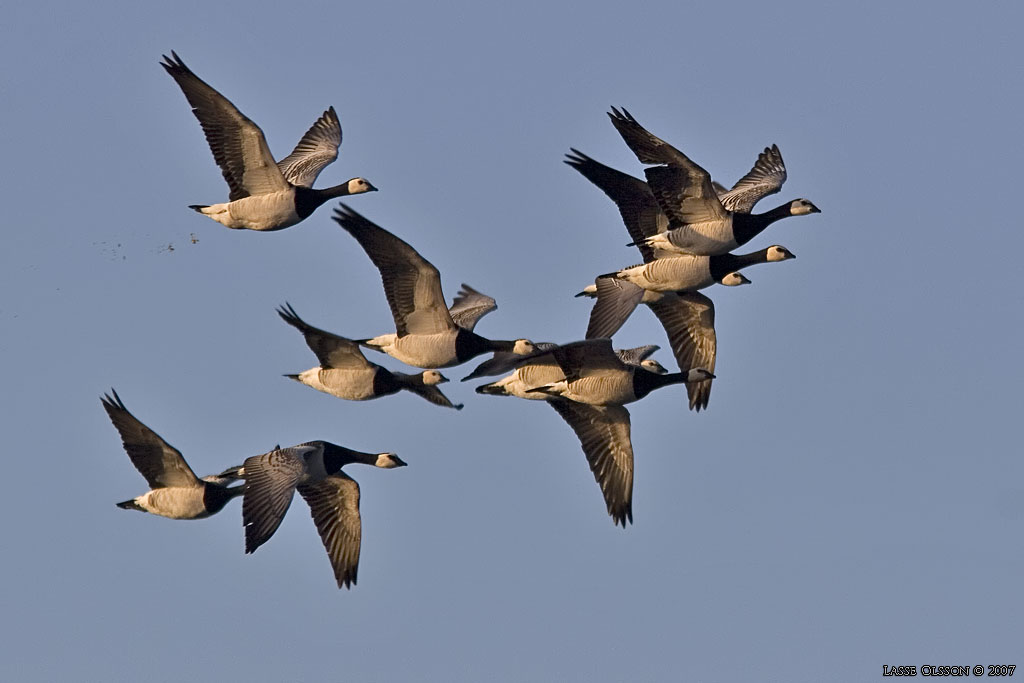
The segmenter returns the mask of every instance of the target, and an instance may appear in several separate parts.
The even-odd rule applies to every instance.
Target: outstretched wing
[[[643,298],[644,290],[631,282],[608,277],[598,277],[595,281],[597,292],[597,297],[591,313],[586,334],[586,339],[609,338],[617,332],[629,317]]]
[[[688,292],[675,295],[668,295],[649,305],[667,333],[676,360],[681,371],[685,372],[694,368],[705,368],[713,373],[715,369],[717,341],[714,325],[715,309],[711,299],[697,292]],[[697,411],[707,407],[712,383],[712,379],[687,383],[690,404],[690,408]]]
[[[332,105],[303,136],[290,155],[279,161],[277,165],[286,180],[295,186],[311,187],[322,170],[337,158],[342,139],[342,132],[339,119]]]
[[[291,502],[295,488],[305,471],[304,454],[310,451],[312,447],[294,447],[274,450],[265,454],[248,458],[243,463],[244,476],[246,481],[243,499],[243,522],[245,530],[245,553],[252,553],[276,532]]]
[[[478,321],[485,315],[497,308],[495,299],[474,289],[463,282],[449,310],[449,314],[456,325],[466,330],[473,331]]]
[[[305,484],[298,487],[298,491],[310,507],[311,515],[329,557],[339,589],[356,584],[361,541],[361,521],[359,509],[360,493],[358,483],[343,473],[339,472],[313,484]]]
[[[617,206],[624,224],[634,244],[640,249],[644,262],[648,262],[655,257],[652,249],[644,243],[644,239],[668,230],[668,220],[646,182],[600,163],[572,147],[572,154],[567,154],[564,162],[579,172],[605,193]]]
[[[732,189],[720,196],[721,203],[727,210],[739,213],[750,213],[756,203],[767,196],[779,192],[787,177],[786,169],[778,147],[773,144],[770,148],[766,147],[759,156],[752,169],[734,185]]]
[[[321,367],[328,368],[341,368],[356,369],[368,367],[370,363],[365,358],[356,342],[309,325],[299,317],[290,304],[286,304],[278,308],[277,312],[283,320],[297,329],[302,333],[308,346],[315,354]]]
[[[616,525],[626,526],[627,522],[632,522],[633,453],[630,436],[630,418],[627,410],[620,406],[593,406],[562,399],[553,399],[548,402],[570,426],[577,435],[591,470],[603,494],[609,514]]]
[[[388,302],[391,309],[399,338],[408,334],[433,334],[457,329],[445,304],[438,270],[406,242],[365,218],[343,203],[335,212],[334,219],[359,242],[380,273]]]
[[[109,417],[121,436],[124,448],[133,464],[144,477],[151,488],[201,486],[201,483],[184,459],[181,453],[131,414],[126,408],[116,392],[112,388],[111,395],[104,395],[101,400]]]
[[[229,200],[233,201],[249,196],[289,189],[289,185],[274,161],[261,129],[241,112],[227,99],[193,73],[173,51],[171,57],[164,56],[161,64],[179,85],[192,107],[194,114],[199,121],[216,162],[230,188]]]

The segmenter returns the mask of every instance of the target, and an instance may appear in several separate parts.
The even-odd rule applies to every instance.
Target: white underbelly
[[[150,513],[175,519],[194,519],[208,516],[203,499],[204,488],[200,487],[166,487],[152,490],[136,499],[136,503]]]
[[[317,390],[342,399],[358,401],[371,399],[376,397],[373,391],[375,368],[369,367],[356,369],[318,368],[305,371],[299,375],[299,381]]]
[[[460,364],[457,358],[455,349],[456,331],[447,331],[445,332],[426,335],[412,334],[397,338],[389,345],[382,348],[389,355],[411,366],[423,368],[444,368]]]
[[[619,271],[619,277],[650,291],[691,291],[710,286],[714,281],[711,277],[708,257],[681,255],[672,257],[657,259],[646,264]]]
[[[592,405],[622,405],[636,400],[633,388],[633,380],[632,373],[624,372],[618,372],[611,375],[603,375],[599,377],[584,377],[568,383],[565,391],[562,396],[571,400]]]
[[[652,237],[649,242],[653,247],[670,252],[704,255],[718,255],[727,253],[738,246],[734,239],[730,217],[728,221],[711,221],[689,224]]]
[[[215,220],[230,228],[264,231],[281,229],[296,224],[301,220],[295,210],[294,192],[291,188],[272,193],[247,197],[222,205],[211,207],[203,211]],[[223,207],[222,211],[214,213],[208,210]]]

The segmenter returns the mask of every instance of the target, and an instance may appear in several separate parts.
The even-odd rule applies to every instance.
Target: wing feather
[[[603,494],[609,514],[615,524],[625,526],[632,522],[633,452],[630,436],[630,417],[627,410],[620,406],[592,406],[563,399],[553,399],[548,402],[570,426],[578,437],[591,470]]]
[[[399,338],[408,334],[433,334],[453,330],[457,329],[446,307],[438,270],[406,242],[360,215],[343,203],[335,212],[334,219],[359,242],[380,273],[388,302],[391,309]]]
[[[312,448],[308,447],[294,447],[274,450],[265,454],[248,458],[242,463],[246,483],[243,498],[243,522],[245,530],[245,553],[252,553],[275,533],[289,507],[296,486],[306,472],[304,456]]]
[[[104,409],[121,436],[124,448],[133,464],[146,480],[151,488],[202,486],[202,482],[196,476],[184,459],[181,453],[131,414],[124,405],[116,392],[112,388],[111,395],[106,395],[101,399]]]
[[[299,317],[290,304],[286,304],[278,309],[278,313],[283,320],[297,329],[303,334],[307,344],[316,356],[321,367],[332,368],[360,369],[371,365],[366,359],[356,342],[309,325]]]
[[[181,88],[202,128],[216,162],[230,188],[229,200],[233,201],[252,195],[264,194],[288,189],[289,185],[274,161],[262,131],[256,124],[243,114],[226,98],[193,73],[173,51],[171,57],[164,56],[161,64]]]
[[[298,491],[310,507],[310,512],[329,558],[339,588],[349,588],[356,583],[361,542],[361,521],[359,508],[360,492],[358,483],[343,473],[339,472],[316,483],[299,485]]]
[[[714,373],[715,368],[717,343],[714,325],[715,309],[711,299],[697,292],[689,292],[680,294],[665,296],[658,301],[648,304],[666,331],[675,357],[681,371],[685,372],[694,368],[704,368]],[[697,411],[707,407],[711,390],[712,380],[686,384],[691,409]]]
[[[311,187],[322,170],[337,158],[342,139],[342,131],[339,120],[332,105],[312,126],[303,136],[290,155],[279,161],[277,165],[286,180],[295,186]]]
[[[448,311],[454,323],[458,326],[469,331],[473,331],[478,321],[484,316],[497,308],[495,299],[474,289],[463,283]]]
[[[778,147],[773,144],[770,148],[766,147],[759,156],[751,170],[735,184],[731,190],[721,195],[720,200],[725,209],[738,213],[750,213],[756,203],[765,197],[779,192],[787,177],[785,165]]]

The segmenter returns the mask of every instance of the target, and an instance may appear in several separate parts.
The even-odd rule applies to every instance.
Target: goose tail
[[[146,511],[134,501],[136,500],[134,499],[124,501],[122,502],[116,503],[116,507],[123,509],[135,510],[142,511]]]
[[[202,213],[204,209],[209,208],[209,205],[190,205],[187,207],[197,212]]]

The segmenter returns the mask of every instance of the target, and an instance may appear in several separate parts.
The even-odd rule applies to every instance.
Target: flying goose
[[[449,381],[437,370],[429,370],[416,374],[393,372],[379,365],[367,361],[356,342],[311,326],[300,318],[291,305],[287,303],[277,311],[283,320],[297,329],[303,334],[307,344],[317,357],[320,365],[298,374],[289,374],[285,376],[325,393],[347,400],[363,401],[394,394],[404,389],[413,392],[435,404],[461,410],[462,404],[453,404],[436,385]]]
[[[745,284],[738,276],[738,271],[755,264],[784,261],[796,258],[794,254],[782,246],[774,245],[763,249],[743,255],[726,254],[710,256],[680,254],[621,269],[598,277],[628,281],[646,290],[657,292],[676,291],[696,291],[718,283],[730,286]]]
[[[570,426],[579,439],[591,470],[604,496],[608,512],[616,525],[626,526],[627,521],[632,522],[631,504],[633,472],[633,454],[630,438],[630,423],[628,410],[620,406],[593,406],[550,395],[544,391],[530,390],[541,385],[551,385],[565,380],[566,376],[553,353],[549,351],[526,360],[511,374],[495,382],[477,387],[477,393],[495,395],[510,395],[532,400],[546,400]],[[614,351],[616,357],[625,364],[642,367],[650,373],[667,374],[666,369],[649,357],[659,347],[652,345]]]
[[[610,339],[595,339],[563,346],[553,352],[566,376],[566,380],[538,389],[543,392],[560,396],[550,401],[551,405],[570,426],[578,438],[595,478],[602,490],[608,512],[615,524],[625,527],[632,519],[633,452],[630,435],[630,414],[623,404],[638,400],[654,389],[671,384],[697,382],[715,378],[713,374],[701,367],[684,372],[660,375],[623,363],[611,349]]]
[[[648,239],[669,230],[669,220],[647,182],[605,165],[574,148],[570,148],[572,154],[567,154],[564,162],[589,180],[606,194],[617,206],[623,222],[633,240],[629,245],[639,247],[645,262],[658,257],[671,255],[679,252],[656,249],[648,244]],[[777,148],[773,146],[760,155],[751,171],[734,186],[734,191],[727,190],[717,183],[713,183],[719,198],[727,208],[733,211],[749,213],[749,209],[742,211],[743,206],[738,205],[735,192],[742,192],[751,176],[760,168],[769,163],[769,158],[773,150],[777,155]],[[700,244],[695,244],[692,253],[700,254],[711,253],[700,250]],[[740,246],[755,235],[750,235],[748,239],[736,245]],[[781,165],[781,155],[777,161]]]
[[[230,228],[263,231],[279,230],[294,225],[312,214],[316,208],[331,198],[377,190],[366,179],[358,177],[336,186],[323,189],[313,189],[312,184],[322,169],[336,158],[342,135],[337,116],[332,107],[309,129],[289,156],[275,163],[261,129],[218,92],[193,73],[173,51],[170,59],[164,54],[161,64],[181,88],[199,121],[215,159],[230,189],[229,202],[212,205],[190,205],[193,209]]]
[[[524,355],[537,350],[530,340],[500,341],[489,340],[456,324],[445,303],[438,270],[406,242],[368,220],[344,204],[335,212],[334,220],[358,241],[380,273],[387,299],[392,312],[397,332],[359,341],[363,345],[385,353],[411,366],[425,368],[443,368],[458,365],[480,354],[495,351],[512,351]]]
[[[350,587],[356,583],[361,539],[361,521],[359,511],[359,485],[341,470],[346,464],[359,463],[385,468],[403,467],[407,464],[393,453],[362,453],[324,441],[312,441],[293,447],[274,450],[265,454],[248,458],[233,474],[246,480],[243,508],[246,542],[245,553],[252,553],[270,538],[280,525],[296,489],[307,503],[333,568],[338,587]]]
[[[794,200],[763,214],[750,214],[755,203],[767,195],[777,193],[786,179],[786,170],[777,146],[766,148],[751,171],[720,198],[711,180],[709,173],[676,148],[647,131],[626,111],[613,108],[609,115],[611,121],[630,148],[642,163],[664,165],[645,169],[648,185],[669,220],[670,230],[644,237],[642,242],[651,248],[684,253],[711,255],[725,254],[750,240],[774,222],[787,216],[804,215],[821,212],[814,204],[805,199]]]
[[[711,299],[698,292],[655,292],[644,290],[629,282],[607,278],[598,278],[596,296],[598,300],[592,310],[585,339],[610,338],[629,316],[638,303],[644,303],[653,311],[665,330],[680,370],[685,371],[694,368],[704,368],[713,373],[715,369],[717,341],[714,325],[714,305]],[[712,383],[710,379],[686,384],[691,408],[698,411],[707,407]],[[750,283],[744,276],[737,274],[742,280],[741,284]]]
[[[715,378],[713,374],[704,368],[692,368],[684,372],[660,374],[649,371],[641,367],[624,363],[613,350],[609,339],[592,339],[559,346],[551,352],[565,376],[564,380],[537,387],[533,390],[587,404],[600,406],[615,405],[621,406],[641,399],[655,389],[673,384],[697,382]]]
[[[133,464],[148,482],[151,490],[142,495],[116,504],[123,509],[137,510],[174,519],[200,519],[219,512],[232,498],[242,495],[244,486],[227,487],[238,478],[225,474],[208,476],[201,479],[195,475],[179,451],[170,445],[128,411],[116,392],[112,388],[111,395],[104,395],[101,399],[103,406],[122,439],[124,448]]]
[[[494,382],[476,387],[476,393],[492,395],[511,396],[532,400],[549,400],[551,396],[534,388],[556,383],[565,379],[565,375],[552,352],[558,345],[544,342],[536,344],[542,351],[527,358],[511,355],[500,359],[504,364],[504,369],[499,369],[498,359],[487,361],[484,365],[492,364],[484,374],[479,366],[467,379],[486,374],[497,374],[511,370],[510,374]],[[634,348],[615,350],[615,353],[624,364],[638,366],[657,374],[668,374],[667,370],[655,360],[648,357],[660,348],[654,344]]]

